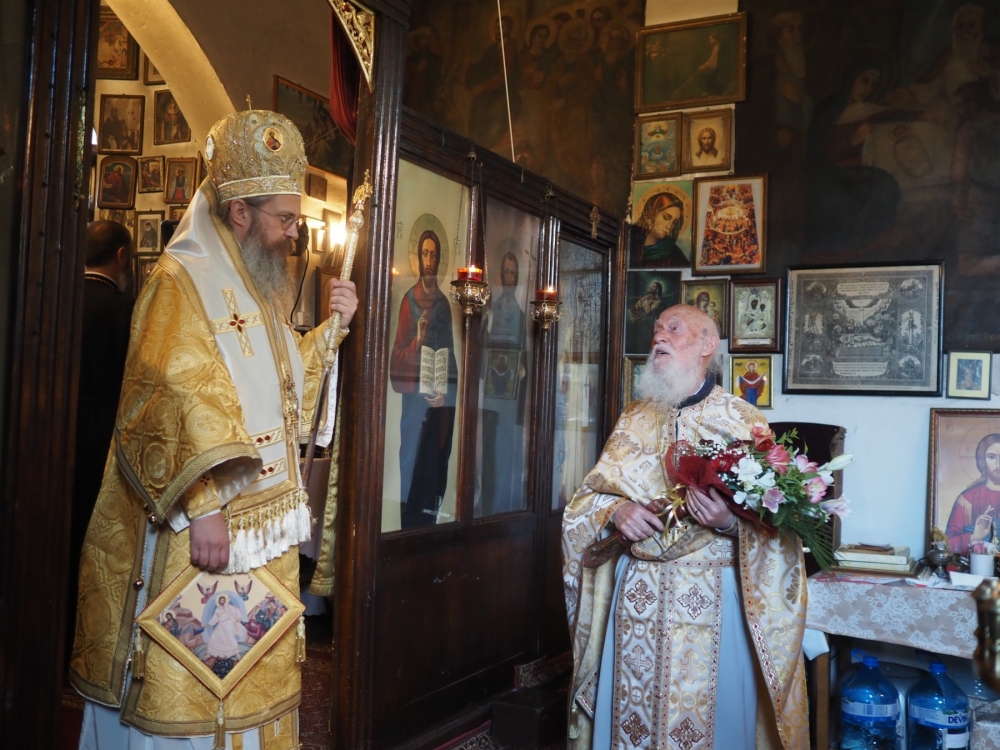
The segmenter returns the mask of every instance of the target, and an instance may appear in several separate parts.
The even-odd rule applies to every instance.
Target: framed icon
[[[950,352],[948,356],[948,378],[946,396],[950,398],[961,398],[987,400],[991,399],[991,374],[992,352],[963,352]]]
[[[110,208],[131,209],[134,205],[135,198],[136,178],[138,169],[136,160],[128,156],[107,156],[102,158],[99,169],[98,197],[97,204],[99,208]]]
[[[695,181],[694,193],[695,201],[694,243],[693,254],[695,274],[742,273],[762,273],[765,269],[767,190],[766,175],[745,177],[702,178]]]
[[[143,138],[145,97],[140,95],[114,95],[102,94],[100,101],[100,109],[98,117],[98,153],[107,154],[124,154],[137,155],[142,152]]]

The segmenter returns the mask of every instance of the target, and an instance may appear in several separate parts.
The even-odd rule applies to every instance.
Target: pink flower
[[[752,433],[754,444],[756,449],[762,452],[768,452],[775,446],[774,437],[774,433],[765,425],[756,425],[752,427]]]
[[[780,445],[776,445],[768,451],[765,457],[766,462],[778,473],[783,475],[787,473],[789,465],[792,459],[790,454],[784,446]]]
[[[795,464],[798,470],[804,474],[813,473],[817,472],[819,466],[814,462],[809,460],[807,456],[802,454],[800,454],[795,457]]]
[[[820,507],[829,513],[837,516],[842,519],[847,517],[850,513],[850,510],[847,498],[841,497],[837,499],[821,502]]]
[[[773,513],[776,513],[780,505],[785,502],[786,497],[782,491],[776,487],[771,487],[764,492],[763,499],[763,505]]]
[[[825,494],[828,486],[823,482],[821,478],[816,477],[805,483],[804,488],[808,495],[810,503],[817,504],[821,501]]]

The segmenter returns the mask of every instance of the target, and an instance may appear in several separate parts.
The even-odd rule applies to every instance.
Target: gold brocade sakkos
[[[646,505],[671,490],[662,462],[668,446],[677,440],[750,440],[752,426],[767,423],[756,409],[716,386],[701,403],[660,415],[649,400],[633,401],[619,419],[599,460],[565,510],[563,528],[564,581],[574,654],[568,748],[590,750],[601,656],[611,617],[631,624],[615,633],[615,685],[612,722],[614,747],[703,749],[712,747],[716,709],[716,688],[724,665],[718,664],[723,567],[736,565],[750,638],[760,669],[756,747],[798,750],[808,747],[808,717],[801,645],[805,622],[806,602],[801,545],[797,539],[768,536],[739,519],[739,541],[685,521],[680,539],[668,546],[651,541],[635,546],[620,586],[617,612],[610,612],[615,583],[615,560],[593,569],[582,565],[586,547],[609,533],[606,528],[615,510],[630,499]]]
[[[190,520],[222,507],[234,544],[241,529],[259,529],[293,516],[304,495],[298,475],[299,436],[310,428],[327,332],[325,324],[300,339],[251,283],[234,236],[217,215],[215,189],[206,180],[177,232],[187,236],[216,234],[220,256],[166,250],[147,281],[136,303],[115,436],[82,554],[77,625],[70,680],[85,698],[107,706],[121,706],[122,721],[147,733],[164,736],[212,735],[218,727],[219,701],[188,670],[136,628],[134,616],[190,564],[189,528],[171,528],[180,512]],[[295,735],[293,710],[301,701],[296,632],[293,627],[256,663],[225,698],[224,709],[225,732],[259,728],[274,735],[266,747],[284,747]],[[287,545],[268,548],[266,567],[288,590],[299,591],[298,554]],[[265,415],[261,399],[247,399],[248,381],[238,368],[259,368],[272,401]],[[232,309],[232,327],[206,305]],[[142,679],[129,668],[136,653],[143,655]],[[225,278],[219,289],[208,290],[206,279]],[[268,429],[248,429],[255,419]]]

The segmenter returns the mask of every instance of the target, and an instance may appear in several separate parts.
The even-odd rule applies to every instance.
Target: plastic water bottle
[[[902,728],[897,726],[901,720],[898,691],[881,672],[877,658],[867,656],[858,651],[853,651],[854,656],[862,658],[862,667],[852,676],[846,680],[841,689],[841,750],[898,750],[897,731]]]
[[[933,661],[929,666],[930,674],[911,688],[908,698],[908,750],[946,750],[955,749],[968,750],[970,746],[969,707],[967,696],[947,675],[944,664]]]

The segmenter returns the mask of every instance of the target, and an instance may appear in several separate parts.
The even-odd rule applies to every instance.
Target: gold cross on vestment
[[[237,334],[243,357],[253,356],[253,350],[246,330],[251,327],[262,325],[262,318],[259,311],[243,314],[239,310],[234,289],[223,289],[222,293],[228,309],[230,313],[229,317],[212,320],[215,335],[230,332]]]

